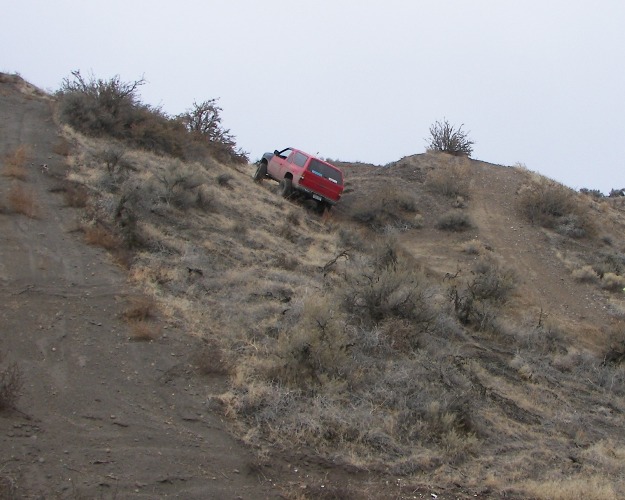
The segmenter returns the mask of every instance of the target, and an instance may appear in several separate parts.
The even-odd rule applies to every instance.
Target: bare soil
[[[61,195],[50,192],[65,172],[64,158],[53,151],[60,140],[51,112],[51,103],[39,96],[21,93],[6,85],[0,88],[0,158],[24,144],[30,147],[27,185],[34,191],[39,215],[36,219],[4,212],[0,217],[0,350],[7,362],[16,362],[23,373],[23,395],[14,411],[0,413],[0,475],[4,478],[0,494],[11,498],[270,498],[280,496],[272,477],[276,469],[256,466],[256,456],[228,433],[222,420],[211,410],[211,390],[224,382],[218,379],[205,380],[189,372],[188,361],[198,346],[195,340],[181,337],[174,327],[164,329],[162,337],[152,342],[133,342],[121,315],[137,292],[129,286],[124,272],[104,250],[84,244],[82,235],[75,233],[79,211],[65,206]],[[0,191],[4,200],[12,183],[21,181],[0,177]]]

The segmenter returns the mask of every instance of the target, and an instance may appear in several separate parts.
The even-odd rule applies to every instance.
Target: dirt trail
[[[479,230],[479,239],[502,257],[505,263],[516,271],[521,281],[519,289],[520,299],[529,306],[541,308],[548,315],[553,315],[566,322],[570,321],[585,326],[588,330],[594,329],[598,319],[600,324],[608,324],[612,321],[606,309],[605,299],[595,286],[582,284],[574,280],[570,271],[556,254],[553,245],[549,242],[546,234],[536,226],[531,226],[518,215],[515,205],[515,196],[524,178],[514,171],[474,161],[472,167],[473,176],[472,181],[471,199],[469,204],[471,216]]]
[[[118,317],[135,293],[127,284],[124,274],[102,250],[84,245],[79,235],[71,234],[79,214],[63,205],[62,196],[50,192],[64,168],[63,158],[51,152],[59,141],[49,102],[0,86],[0,159],[20,145],[30,146],[29,176],[24,185],[34,190],[40,215],[36,220],[15,214],[0,214],[0,350],[7,362],[16,361],[23,373],[24,393],[16,411],[0,413],[0,475],[3,494],[23,498],[273,498],[278,494],[275,485],[262,474],[249,472],[256,458],[225,431],[224,424],[210,409],[210,383],[189,373],[189,358],[199,347],[170,325],[156,342],[130,342],[127,327]],[[11,185],[20,181],[0,176],[0,199],[4,200]]]

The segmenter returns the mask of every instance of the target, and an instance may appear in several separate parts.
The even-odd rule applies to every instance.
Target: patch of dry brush
[[[0,369],[0,412],[12,409],[14,408],[22,393],[23,383],[23,375],[21,370],[16,363],[10,363]]]
[[[27,180],[28,174],[26,163],[31,160],[31,151],[29,146],[25,145],[19,145],[16,149],[5,156],[3,161],[4,165],[3,175],[15,179],[23,181]]]
[[[34,191],[31,188],[18,183],[11,185],[8,195],[8,208],[14,213],[21,214],[34,219],[39,217],[39,207],[35,197]]]

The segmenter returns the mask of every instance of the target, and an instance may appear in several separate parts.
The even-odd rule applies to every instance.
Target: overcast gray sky
[[[174,115],[184,111],[194,102],[218,97],[224,124],[236,136],[238,144],[255,160],[265,151],[292,145],[327,158],[383,164],[424,151],[430,124],[444,118],[468,131],[475,142],[473,158],[508,166],[517,162],[577,189],[584,187],[603,190],[625,187],[624,121],[625,117],[625,1],[619,0],[324,0],[308,1],[286,0],[186,0],[172,1],[108,0],[99,2],[80,0],[0,0],[0,71],[20,73],[28,81],[47,90],[56,90],[73,69],[105,79],[118,75],[125,81],[147,79],[140,91],[143,101]]]

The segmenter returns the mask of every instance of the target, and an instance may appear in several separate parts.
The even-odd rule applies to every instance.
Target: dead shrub
[[[566,344],[567,334],[563,326],[556,321],[550,320],[551,321],[542,322],[538,325],[525,333],[519,338],[519,343],[522,348],[528,351],[546,355],[563,354],[567,353]]]
[[[146,321],[138,320],[140,321],[131,321],[129,325],[130,329],[130,339],[136,341],[150,341],[154,340],[160,336],[161,332],[161,326],[154,322]]]
[[[399,261],[392,248],[388,248],[386,253],[381,254],[372,263],[362,262],[353,262],[345,277],[345,283],[340,291],[343,307],[366,325],[375,325],[387,319],[393,318],[410,321],[414,325],[416,330],[427,329],[435,317],[435,313],[430,306],[428,293],[429,281],[421,271],[410,267],[404,262]]]
[[[531,223],[555,230],[561,234],[574,238],[580,238],[591,235],[594,231],[591,221],[584,211],[578,198],[580,195],[571,189],[548,179],[543,179],[539,182],[534,182],[522,186],[518,193],[517,200],[517,206],[521,214]]]
[[[625,254],[618,252],[603,252],[598,254],[591,265],[595,272],[602,278],[606,273],[610,273],[622,275],[625,271]]]
[[[103,162],[107,171],[111,176],[115,175],[127,165],[124,161],[124,157],[127,152],[122,147],[116,146],[112,146],[96,152],[96,158]]]
[[[462,129],[463,125],[456,127],[449,123],[447,119],[437,121],[430,126],[430,138],[426,141],[428,142],[427,149],[428,152],[442,152],[457,156],[463,156],[470,157],[473,150],[473,141],[469,139],[468,134]]]
[[[87,206],[89,199],[89,193],[87,188],[83,185],[75,182],[67,181],[58,191],[62,192],[66,207],[79,208],[84,208]]]
[[[473,289],[473,294],[479,299],[502,303],[506,302],[511,292],[515,288],[517,281],[516,274],[511,270],[499,265],[495,259],[489,258],[482,258],[473,266],[474,278],[469,286]]]
[[[343,379],[350,370],[351,360],[348,353],[351,339],[338,313],[327,299],[319,297],[309,297],[306,301],[304,310],[301,318],[294,329],[282,332],[279,336],[273,366],[270,376],[281,383],[289,386],[305,389],[323,384],[330,379],[336,378]]]
[[[214,341],[210,340],[194,354],[191,361],[193,365],[201,375],[227,375],[231,370],[230,364],[222,348]]]
[[[197,203],[197,189],[202,186],[203,182],[198,173],[191,165],[178,161],[170,161],[165,168],[152,171],[154,176],[161,184],[162,190],[159,197],[168,205],[172,205],[184,211]]]
[[[127,321],[146,321],[155,319],[157,316],[157,306],[153,299],[145,296],[140,296],[138,297],[134,297],[130,299],[128,308],[123,311],[122,318]]]
[[[232,189],[231,182],[233,180],[233,176],[231,174],[227,173],[222,173],[217,176],[216,180],[218,185],[230,189]]]
[[[465,231],[472,228],[473,226],[472,222],[468,214],[458,210],[454,210],[446,213],[439,217],[436,223],[436,228],[440,230],[458,232]]]
[[[9,191],[8,195],[9,209],[14,213],[21,214],[34,219],[39,217],[39,208],[35,200],[34,191],[30,188],[25,187],[20,184],[14,184]]]
[[[14,408],[22,393],[23,383],[23,375],[17,363],[10,363],[4,368],[0,370],[0,411],[6,411]]]
[[[481,241],[473,239],[469,241],[464,242],[460,247],[461,251],[469,255],[480,255],[484,253],[485,249],[485,245]]]
[[[98,246],[110,251],[120,249],[123,245],[122,240],[110,230],[103,226],[98,224],[86,228],[84,232],[86,242],[91,245]]]
[[[358,198],[347,204],[344,209],[353,220],[366,225],[377,231],[381,231],[388,227],[403,230],[421,227],[422,221],[414,216],[417,209],[417,202],[413,194],[406,189],[387,187],[366,198]]]
[[[572,275],[575,280],[582,282],[593,283],[599,281],[599,276],[592,266],[586,265],[572,271]]]
[[[600,281],[600,284],[603,289],[615,292],[621,291],[625,291],[625,277],[614,273],[609,272],[604,274]]]
[[[25,145],[20,145],[13,151],[7,154],[4,158],[4,168],[3,175],[5,176],[24,181],[28,178],[28,174],[26,164],[31,158],[30,148]]]
[[[479,331],[494,330],[499,307],[506,302],[516,285],[516,276],[512,271],[502,267],[493,259],[484,258],[476,263],[468,280],[461,280],[460,276],[453,278],[448,292],[457,318],[462,324],[475,326]]]

